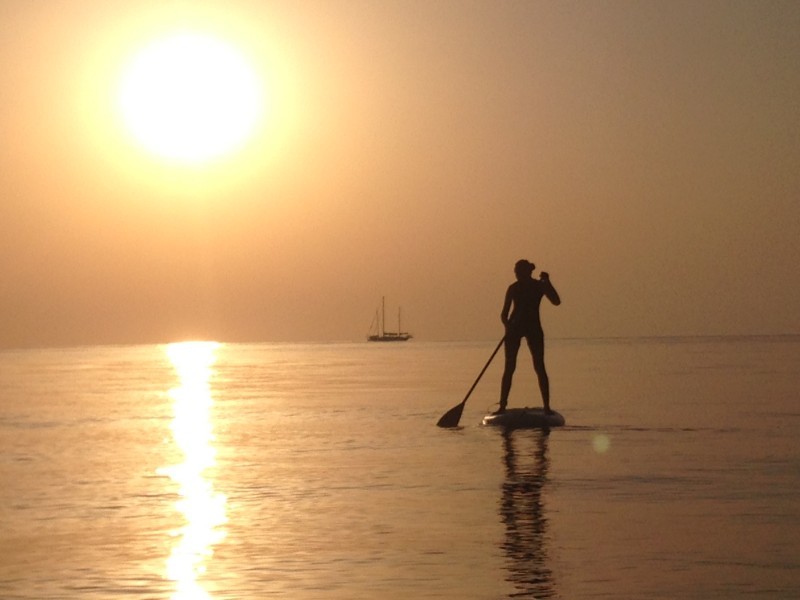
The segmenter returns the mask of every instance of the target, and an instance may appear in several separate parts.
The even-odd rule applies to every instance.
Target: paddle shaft
[[[444,414],[437,423],[437,426],[445,428],[453,428],[458,426],[465,404],[467,400],[494,358],[505,340],[504,336],[500,341],[487,362],[470,388],[463,400]]]
[[[476,379],[470,388],[466,395],[461,404],[465,404],[469,397],[490,365],[495,356],[503,344],[505,340],[505,335],[499,342],[491,355]]]

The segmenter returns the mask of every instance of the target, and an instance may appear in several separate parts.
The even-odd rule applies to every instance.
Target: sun
[[[186,164],[202,164],[224,156],[243,146],[254,133],[265,112],[265,95],[262,83],[256,72],[236,48],[220,39],[203,33],[185,31],[175,33],[151,42],[136,53],[123,69],[119,87],[118,101],[122,120],[128,133],[148,151],[166,160]]]

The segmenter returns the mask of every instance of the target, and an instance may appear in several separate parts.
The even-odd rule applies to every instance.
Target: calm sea
[[[459,430],[437,429],[436,419],[461,400],[494,348],[494,343],[316,344],[178,344],[0,352],[0,599],[339,599],[662,598],[667,599],[800,598],[800,337],[550,341],[547,355],[555,406],[567,418],[567,427],[546,432],[530,430],[507,432],[478,425],[497,400],[501,363],[496,359],[467,403]],[[533,373],[523,348],[510,406],[539,405]]]

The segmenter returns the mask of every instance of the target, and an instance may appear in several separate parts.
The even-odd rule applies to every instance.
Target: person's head
[[[527,260],[521,259],[515,263],[514,270],[516,276],[518,280],[531,276],[535,268],[535,265]]]

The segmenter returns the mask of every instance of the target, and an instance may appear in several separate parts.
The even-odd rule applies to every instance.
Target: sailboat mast
[[[381,313],[381,325],[380,334],[382,337],[385,333],[385,296],[382,296]]]

